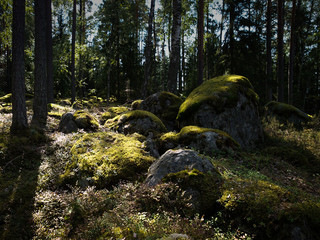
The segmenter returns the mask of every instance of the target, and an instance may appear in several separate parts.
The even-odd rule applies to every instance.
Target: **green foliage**
[[[91,185],[95,185],[99,187],[109,187],[121,180],[131,180],[138,179],[140,174],[145,173],[154,159],[146,153],[141,142],[133,137],[123,135],[110,132],[106,133],[100,133],[84,134],[73,146],[71,149],[72,156],[65,169],[65,173],[61,177],[61,182],[65,184],[70,183],[82,186]]]
[[[254,104],[258,104],[258,95],[254,92],[251,84],[247,78],[241,76],[233,75],[225,75],[210,80],[205,82],[200,86],[192,91],[188,97],[185,101],[180,107],[177,119],[182,120],[190,115],[193,111],[197,110],[199,106],[205,103],[213,106],[219,111],[223,111],[224,108],[236,106],[235,105],[237,102],[239,97],[238,93],[240,92],[250,99]]]

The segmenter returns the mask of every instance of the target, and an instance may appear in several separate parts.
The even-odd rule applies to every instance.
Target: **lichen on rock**
[[[128,136],[111,132],[102,132],[98,133],[91,133],[85,134],[75,143],[71,149],[72,158],[65,168],[65,173],[60,176],[60,182],[63,184],[75,183],[82,186],[94,185],[98,187],[108,187],[122,180],[136,180],[139,178],[139,174],[142,174],[146,172],[148,168],[155,159],[148,154],[144,149],[144,144],[139,141],[137,137],[133,136]]]
[[[177,118],[182,126],[194,125],[207,128],[219,129],[226,132],[231,136],[244,148],[251,148],[255,146],[257,142],[261,141],[263,137],[261,122],[259,117],[258,108],[258,95],[255,93],[249,80],[243,76],[233,75],[224,75],[205,82],[197,88],[192,91],[185,101],[180,107]]]

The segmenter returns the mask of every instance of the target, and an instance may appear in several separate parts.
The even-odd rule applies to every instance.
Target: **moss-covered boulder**
[[[197,150],[206,154],[211,155],[218,150],[237,149],[240,145],[227,133],[217,129],[203,128],[196,126],[187,126],[183,127],[179,133],[171,132],[163,134],[160,138],[160,151],[163,152],[178,147],[178,146],[183,147],[193,148]]]
[[[80,186],[94,185],[103,188],[108,187],[119,182],[121,180],[138,180],[140,175],[146,173],[148,168],[155,159],[148,154],[144,149],[144,145],[134,136],[128,136],[111,132],[101,132],[99,133],[93,133],[85,134],[75,143],[71,149],[72,157],[65,167],[65,173],[60,176],[61,184],[77,184]]]
[[[181,98],[171,93],[163,91],[164,92],[159,92],[152,95],[148,97],[143,101],[140,104],[139,109],[151,112],[160,118],[168,129],[171,130],[177,129],[177,124],[176,119],[179,109],[179,108],[182,103],[183,102]]]
[[[88,113],[84,111],[78,111],[74,113],[69,112],[62,115],[59,125],[58,131],[65,133],[68,133],[75,132],[79,129],[82,129],[86,131],[97,131],[99,128],[99,124],[97,120],[91,115]]]
[[[181,126],[195,125],[197,126],[222,130],[226,132],[231,136],[244,148],[250,148],[255,146],[255,144],[263,139],[262,127],[258,111],[258,97],[248,79],[242,76],[234,75],[225,75],[207,81],[192,91],[185,101],[180,107],[177,118]]]
[[[98,130],[99,126],[99,124],[96,118],[95,118],[91,115],[88,113],[84,111],[76,111],[73,116],[74,116],[74,119],[78,127],[85,130],[94,131]]]
[[[111,107],[107,109],[107,111],[102,114],[101,118],[100,123],[103,124],[109,119],[111,119],[122,113],[129,111],[130,110],[126,107],[124,106],[120,106],[118,107]]]
[[[131,106],[132,110],[138,110],[139,109],[141,104],[143,101],[144,100],[138,99],[140,100],[136,100],[131,103]]]
[[[184,149],[178,149],[176,150],[169,150],[165,153],[156,161],[151,165],[148,171],[148,175],[146,181],[145,181],[147,185],[152,186],[156,185],[161,182],[164,177],[171,173],[176,173],[187,169],[191,170],[196,169],[202,172],[214,171],[214,167],[208,158],[199,155],[196,151],[192,150]]]
[[[305,123],[312,120],[312,117],[308,115],[308,114],[293,106],[288,104],[274,101],[271,101],[265,105],[265,117],[268,119],[275,118],[282,123],[287,124],[292,124],[297,127],[300,127],[302,123]]]
[[[145,136],[149,136],[151,132],[153,135],[156,134],[162,133],[167,131],[165,126],[159,118],[150,112],[139,110],[135,110],[126,112],[112,119],[107,120],[104,126],[120,133],[128,134],[137,133],[141,134]]]

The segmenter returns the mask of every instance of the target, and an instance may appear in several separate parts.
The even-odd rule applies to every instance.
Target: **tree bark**
[[[177,91],[177,76],[179,68],[180,48],[181,23],[181,15],[182,9],[181,0],[174,0],[173,3],[173,27],[172,25],[171,47],[172,47],[170,55],[170,61],[168,75],[168,83],[167,88],[169,92],[176,93]]]
[[[156,0],[151,0],[151,4],[150,9],[148,23],[148,32],[146,45],[145,50],[145,60],[144,73],[144,77],[143,94],[142,92],[143,98],[146,98],[148,96],[149,92],[149,83],[152,73],[152,68],[151,70],[152,64],[152,52],[153,48],[152,37],[152,31],[154,15],[155,1]]]
[[[75,50],[76,32],[76,9],[77,1],[75,0],[73,0],[73,5],[72,24],[72,40],[71,63],[71,102],[74,103],[75,101],[76,95],[75,70]]]
[[[233,1],[230,1],[229,6],[229,13],[230,21],[229,28],[230,40],[229,44],[230,66],[230,72],[231,74],[234,73],[234,30],[235,12],[235,6]]]
[[[28,127],[26,110],[25,95],[25,81],[24,77],[25,71],[24,50],[25,32],[25,0],[13,0],[13,12],[12,35],[12,42],[13,50],[12,57],[13,61],[12,84],[12,118],[11,133],[18,133],[24,130]]]
[[[47,95],[48,103],[50,103],[54,102],[54,94],[53,65],[53,53],[52,34],[52,17],[51,0],[46,0],[46,25],[47,23],[46,29],[46,33],[47,53],[47,90],[48,88]]]
[[[47,119],[47,69],[46,32],[46,5],[45,1],[41,0],[35,0],[35,74],[34,91],[33,116],[31,124],[35,127],[42,129],[44,129],[46,125]]]
[[[284,44],[283,40],[284,30],[284,1],[282,0],[278,0],[278,39],[277,50],[278,54],[277,61],[277,71],[278,91],[278,101],[283,103],[284,99]]]
[[[295,52],[295,45],[296,25],[295,21],[296,9],[296,0],[292,0],[292,9],[291,26],[290,45],[290,57],[289,62],[288,81],[288,104],[293,104],[293,89],[294,76],[294,72]]]
[[[266,98],[268,102],[272,100],[272,55],[271,51],[272,45],[271,46],[272,24],[272,1],[270,0],[268,0],[267,7],[267,34],[266,39],[267,37],[266,46],[267,57],[266,76]]]
[[[204,0],[199,0],[198,3],[198,22],[197,26],[198,32],[198,86],[202,84],[203,82],[203,72],[204,60],[203,51],[204,25]]]

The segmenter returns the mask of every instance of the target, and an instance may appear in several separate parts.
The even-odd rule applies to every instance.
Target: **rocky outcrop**
[[[180,107],[177,118],[182,126],[194,125],[207,128],[219,129],[226,132],[240,144],[244,148],[251,148],[255,146],[257,142],[263,140],[263,133],[258,111],[258,97],[248,79],[244,77],[236,75],[227,75],[218,77],[205,82],[200,86],[191,92],[191,93],[186,100]]]

